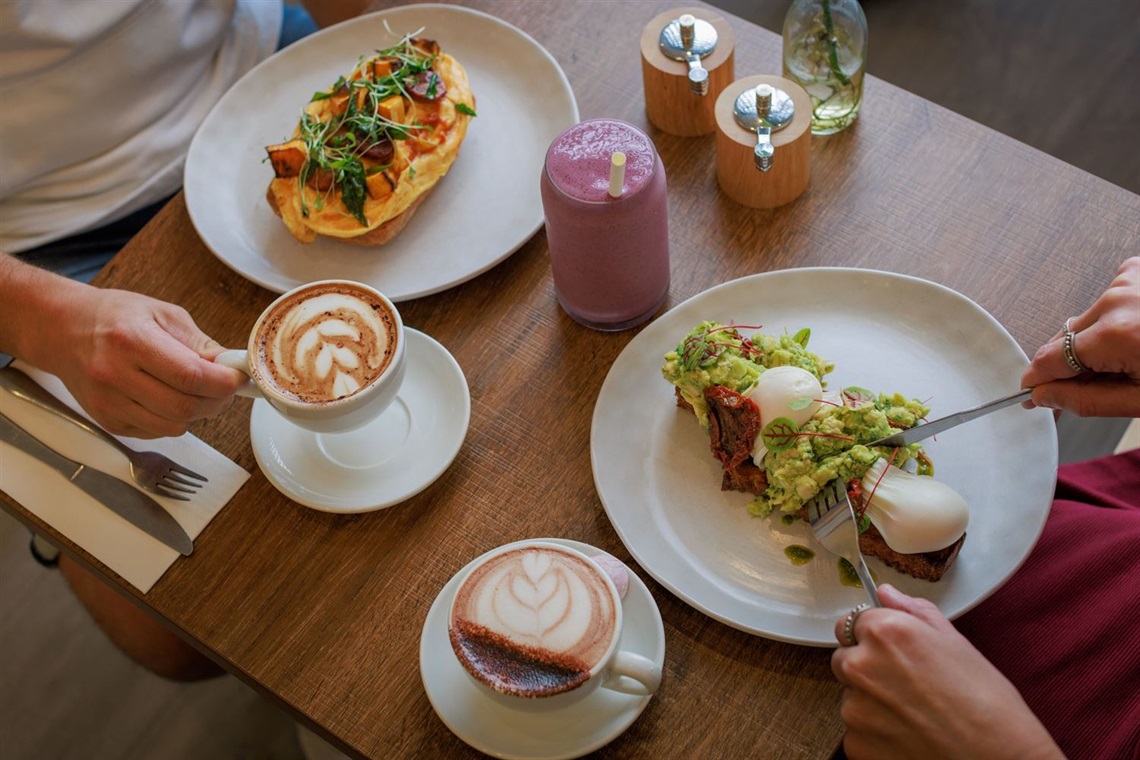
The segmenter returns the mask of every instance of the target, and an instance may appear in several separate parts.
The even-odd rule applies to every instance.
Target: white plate
[[[568,81],[554,57],[521,30],[482,12],[448,5],[415,5],[359,17],[314,34],[282,50],[253,69],[222,97],[194,137],[185,166],[185,197],[191,219],[206,245],[227,265],[250,280],[279,293],[313,280],[340,278],[369,283],[397,302],[435,293],[472,278],[498,264],[525,243],[544,223],[538,183],[547,146],[560,132],[578,120],[578,108]],[[307,245],[295,241],[264,198],[273,173],[266,160],[265,147],[290,138],[305,103],[351,69],[359,56],[395,43],[401,35],[421,29],[467,69],[479,116],[473,119],[458,159],[397,238],[379,249],[363,249],[323,238]]]
[[[251,417],[251,444],[260,469],[275,487],[295,502],[326,512],[353,513],[377,510],[405,501],[429,486],[450,466],[462,446],[470,419],[470,396],[465,377],[452,355],[433,338],[407,327],[407,373],[396,400],[380,417],[359,430],[333,435],[318,435],[290,423],[264,400],[255,400]]]
[[[1015,391],[1028,360],[1016,342],[994,318],[962,294],[924,280],[877,271],[820,268],[780,271],[734,280],[695,296],[653,322],[632,340],[613,364],[597,400],[592,424],[591,453],[596,487],[610,519],[627,548],[646,571],[688,604],[731,626],[777,640],[834,647],[833,622],[863,599],[863,590],[839,584],[835,560],[815,542],[806,523],[784,526],[779,518],[756,519],[747,513],[748,494],[720,491],[721,467],[710,453],[707,435],[691,414],[675,407],[673,387],[660,376],[664,357],[703,319],[762,326],[767,334],[811,328],[810,350],[836,362],[828,387],[858,386],[926,400],[935,418]],[[868,560],[878,580],[931,600],[951,619],[966,611],[999,587],[1019,566],[1037,540],[1050,507],[1056,477],[1057,449],[1054,421],[1049,410],[1010,407],[924,442],[935,465],[937,478],[959,491],[971,509],[967,539],[954,565],[937,584],[899,574],[874,559]],[[783,551],[791,543],[812,547],[818,554],[807,566],[793,566]]]
[[[539,714],[512,710],[491,700],[476,689],[455,657],[448,640],[447,617],[456,587],[470,563],[449,580],[432,605],[425,621],[420,646],[420,668],[425,690],[434,709],[449,729],[471,746],[488,755],[516,760],[556,760],[579,757],[602,747],[625,731],[648,705],[651,697],[623,694],[602,688],[580,702],[555,713]],[[664,663],[665,645],[663,623],[657,606],[645,584],[631,570],[628,591],[622,602],[625,622],[620,646],[654,660],[659,666]],[[541,540],[567,545],[591,556],[602,553],[600,549],[573,540],[546,538]]]

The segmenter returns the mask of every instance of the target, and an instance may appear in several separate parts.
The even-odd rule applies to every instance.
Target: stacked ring
[[[847,616],[844,623],[843,632],[844,641],[841,643],[845,646],[856,646],[858,642],[854,634],[854,627],[857,617],[864,611],[870,608],[870,604],[864,603],[854,608]]]
[[[1079,374],[1090,371],[1087,367],[1081,363],[1076,353],[1075,342],[1076,344],[1076,333],[1071,329],[1070,325],[1072,318],[1066,320],[1064,326],[1063,349],[1065,359],[1070,369]]]

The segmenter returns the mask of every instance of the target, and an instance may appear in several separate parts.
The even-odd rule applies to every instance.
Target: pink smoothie
[[[540,185],[556,294],[564,310],[579,323],[601,330],[621,330],[640,324],[654,315],[665,302],[669,284],[669,244],[665,170],[650,138],[638,128],[616,119],[593,119],[574,125],[553,141],[548,151]],[[611,155],[616,151],[627,155],[621,196],[609,196]]]

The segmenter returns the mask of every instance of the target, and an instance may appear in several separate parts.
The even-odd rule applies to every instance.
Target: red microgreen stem
[[[892,453],[887,465],[875,483],[864,504],[864,510],[868,509],[878,488],[879,484],[888,471],[890,466],[893,464],[900,448],[895,448]]]

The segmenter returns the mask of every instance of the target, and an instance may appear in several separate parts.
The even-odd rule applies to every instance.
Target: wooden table
[[[607,519],[593,484],[589,454],[590,411],[608,368],[635,333],[602,334],[580,327],[561,311],[554,296],[544,233],[539,233],[507,261],[462,286],[400,305],[406,323],[433,336],[451,351],[466,373],[472,396],[471,430],[453,467],[426,491],[396,508],[346,518],[303,508],[282,497],[258,471],[249,443],[249,401],[241,400],[223,417],[196,425],[193,431],[254,475],[200,537],[193,557],[178,561],[145,598],[4,495],[5,507],[90,565],[233,673],[346,751],[365,758],[477,756],[445,727],[428,703],[417,668],[421,625],[437,592],[470,558],[507,541],[536,536],[561,536],[591,543],[633,563]],[[798,201],[776,210],[756,211],[731,202],[717,190],[712,137],[677,138],[653,130],[645,118],[637,40],[647,20],[681,3],[643,2],[536,2],[465,2],[528,31],[558,59],[574,87],[583,117],[615,116],[641,126],[653,136],[668,172],[672,253],[671,306],[718,283],[752,273],[814,265],[840,265],[893,271],[934,280],[968,295],[1002,322],[1029,354],[1101,292],[1125,256],[1140,249],[1140,198],[870,76],[862,114],[852,130],[813,143],[811,186]],[[606,757],[828,757],[841,741],[840,689],[829,671],[829,651],[774,642],[737,631],[688,607],[635,566],[661,608],[667,639],[664,684],[641,717],[598,755]],[[136,290],[186,306],[206,332],[227,345],[242,345],[255,315],[275,296],[225,268],[201,243],[179,196],[99,275],[98,285]],[[729,15],[736,37],[736,76],[780,72],[780,37]]]

